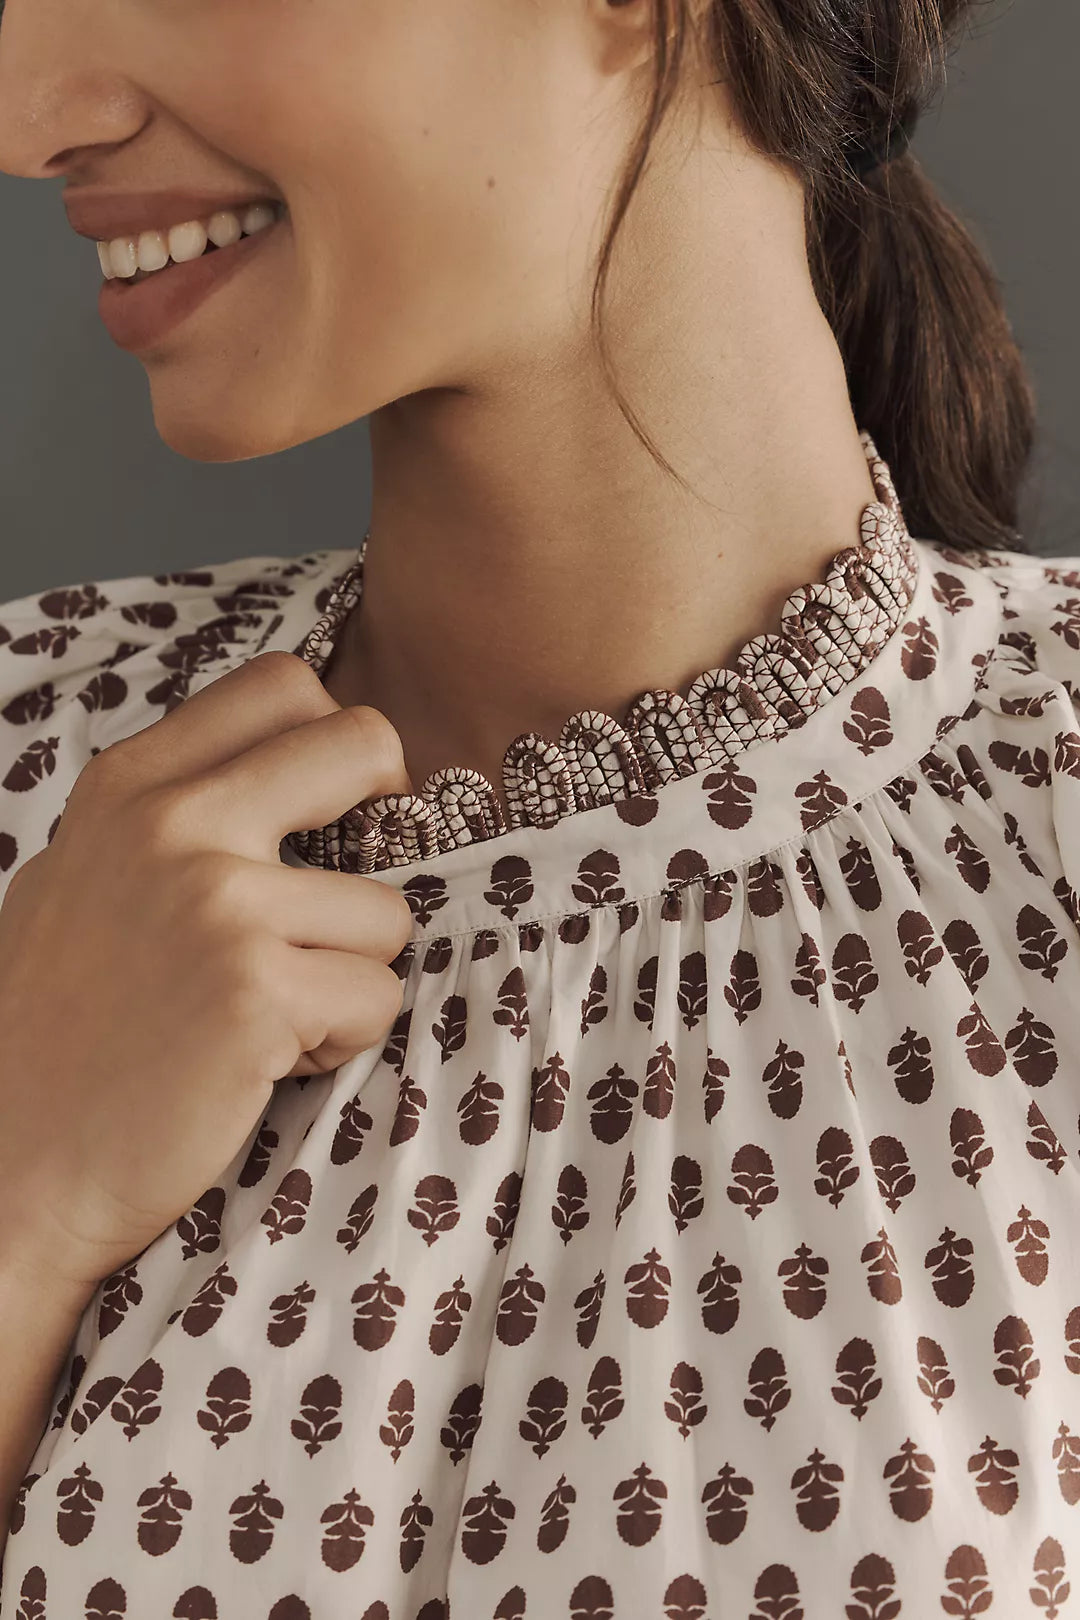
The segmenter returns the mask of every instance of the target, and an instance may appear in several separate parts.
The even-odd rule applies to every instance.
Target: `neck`
[[[772,189],[788,182],[755,177],[756,213],[747,208],[713,234],[686,219],[686,199],[672,210],[670,264],[651,268],[645,280],[667,300],[662,313],[650,310],[640,281],[610,308],[606,323],[624,395],[661,450],[690,484],[690,496],[654,463],[622,418],[584,344],[540,345],[541,355],[515,354],[467,387],[425,390],[384,407],[371,417],[373,499],[362,603],[343,629],[324,683],[337,702],[373,704],[395,724],[414,789],[442,765],[473,765],[501,792],[502,753],[520,732],[536,730],[554,741],[569,714],[592,707],[620,717],[644,689],[683,691],[702,670],[730,663],[753,635],[778,629],[782,602],[797,586],[820,579],[835,553],[858,542],[860,512],[875,496],[852,411],[841,356],[811,289],[802,241],[802,207],[781,208]],[[787,222],[793,241],[777,242],[778,218]]]

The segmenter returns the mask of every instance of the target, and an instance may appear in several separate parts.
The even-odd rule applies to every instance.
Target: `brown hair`
[[[1017,530],[1020,488],[1034,444],[1035,394],[1009,323],[996,275],[969,230],[941,200],[910,149],[861,179],[852,173],[845,158],[855,145],[883,142],[892,124],[911,121],[931,101],[953,32],[972,9],[973,0],[708,0],[706,47],[727,87],[745,137],[758,151],[792,165],[805,183],[808,254],[815,292],[839,344],[857,425],[868,431],[889,466],[910,533],[970,550],[1031,550]],[[599,311],[616,237],[678,83],[689,40],[692,0],[654,0],[655,72],[651,103],[618,192],[593,291],[592,321],[603,361],[624,417],[655,460],[685,486],[685,482],[652,442],[619,391],[604,344]]]

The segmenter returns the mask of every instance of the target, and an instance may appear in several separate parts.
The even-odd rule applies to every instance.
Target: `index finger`
[[[164,786],[221,766],[268,739],[340,710],[309,664],[291,652],[273,649],[244,662],[185,699],[176,709],[112,747],[123,750],[150,783]]]

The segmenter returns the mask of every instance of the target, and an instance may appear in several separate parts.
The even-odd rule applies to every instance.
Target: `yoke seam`
[[[481,933],[516,934],[525,926],[556,922],[585,913],[600,912],[630,904],[641,904],[683,888],[688,888],[729,872],[740,874],[755,862],[771,856],[829,825],[853,806],[849,803],[839,807],[835,813],[812,827],[800,830],[766,849],[731,866],[717,867],[681,882],[669,884],[645,894],[635,895],[623,901],[552,911],[513,922],[480,925],[421,937],[407,942],[415,946],[440,940],[451,941]],[[934,737],[934,743],[919,756],[895,770],[882,781],[862,794],[855,803],[860,804],[879,793],[907,771],[918,769],[937,745],[964,721],[964,712],[954,717],[951,725]],[[967,708],[986,684],[989,670],[999,655],[1000,639],[989,651],[972,692]]]

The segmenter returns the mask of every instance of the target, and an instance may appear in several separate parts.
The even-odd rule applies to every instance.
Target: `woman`
[[[157,764],[272,687],[257,654],[286,652],[332,702],[392,727],[408,775],[283,832],[282,869],[408,900],[411,932],[388,952],[401,993],[376,1035],[305,1044],[179,1209],[115,1251],[79,1316],[11,1512],[0,1619],[170,1616],[264,1620],[658,1620],[1060,1614],[1080,1567],[1080,1210],[1073,1012],[1080,989],[1080,563],[1026,556],[1015,504],[1032,437],[1032,396],[988,265],[903,147],[966,5],[959,0],[738,0],[552,4],[219,6],[9,0],[0,43],[0,164],[23,176],[66,174],[71,222],[102,243],[102,314],[147,370],[158,432],[179,453],[213,462],[270,454],[371,414],[375,498],[365,543],[51,591],[4,606],[2,834],[7,880],[7,963],[19,923],[37,964],[39,1149],[97,1127],[98,1151],[165,1178],[180,1157],[159,1062],[143,1085],[130,1045],[181,993],[164,971],[126,992],[109,884],[125,885],[131,969],[166,936],[142,921],[132,869],[151,859],[104,816],[98,755]],[[8,1083],[7,1182],[36,1161],[24,1089]],[[300,745],[315,707],[299,676],[274,725]],[[74,1104],[63,1077],[110,1039],[109,1060]],[[122,1131],[102,1125],[121,1062],[134,1089]],[[131,197],[167,183],[210,199],[196,218],[176,196]],[[114,1013],[74,990],[75,952]]]

